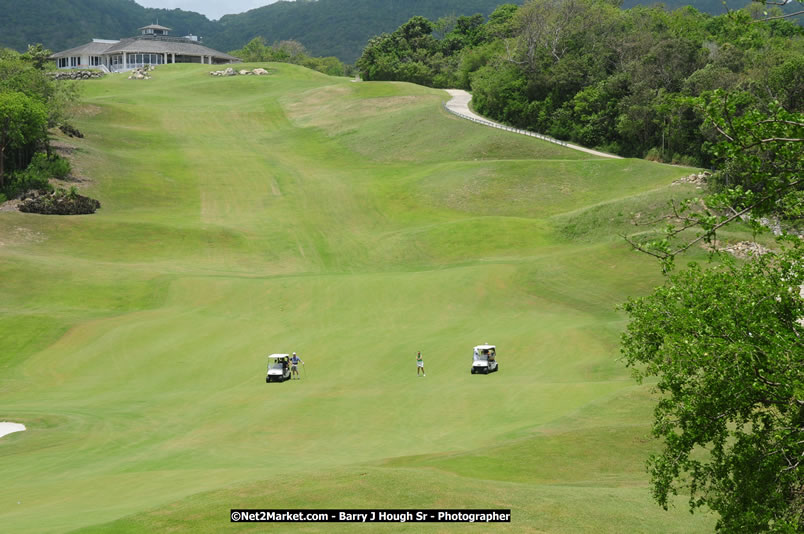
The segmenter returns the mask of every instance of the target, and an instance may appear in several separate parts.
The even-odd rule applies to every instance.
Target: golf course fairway
[[[0,532],[244,532],[249,531],[364,532],[707,532],[715,525],[711,514],[688,514],[684,495],[666,512],[652,501],[644,460],[658,446],[649,433],[655,395],[649,385],[637,386],[617,357],[625,316],[615,308],[629,296],[645,294],[662,281],[657,263],[629,249],[617,233],[632,231],[631,218],[656,211],[686,187],[669,185],[692,170],[630,159],[605,159],[459,119],[442,110],[446,92],[403,83],[357,83],[286,64],[269,64],[270,76],[211,77],[203,65],[162,65],[147,82],[116,75],[82,83],[82,104],[74,121],[86,139],[67,140],[80,190],[103,203],[96,215],[59,217],[0,211],[0,420],[24,424],[28,430],[0,437]],[[379,508],[511,508],[508,524],[231,524],[230,508]],[[266,355],[296,351],[305,362],[301,380],[265,384]],[[495,343],[501,371],[487,376],[470,374],[473,345]],[[423,352],[426,377],[416,377],[415,354]]]

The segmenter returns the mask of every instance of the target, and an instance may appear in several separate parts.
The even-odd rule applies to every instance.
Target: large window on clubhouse
[[[162,54],[138,54],[129,53],[127,56],[127,64],[151,64],[155,65],[164,63],[164,58]]]
[[[77,67],[80,65],[80,56],[75,56],[71,57],[64,57],[58,58],[58,68]]]

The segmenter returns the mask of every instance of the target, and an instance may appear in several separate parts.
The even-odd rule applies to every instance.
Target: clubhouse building
[[[130,70],[148,65],[156,65],[174,63],[198,63],[215,65],[239,62],[240,59],[201,45],[197,36],[174,37],[168,35],[171,29],[157,24],[141,27],[139,36],[118,40],[93,39],[90,43],[51,55],[60,69],[78,69],[95,68],[110,72],[117,72]]]

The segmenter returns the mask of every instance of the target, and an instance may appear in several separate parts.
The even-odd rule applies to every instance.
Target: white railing
[[[533,137],[556,144],[567,147],[569,143],[545,135],[530,131],[516,128],[495,122],[477,118],[473,116],[464,114],[448,107],[448,103],[444,103],[443,106],[446,111],[457,116],[471,121],[480,124],[511,132]]]

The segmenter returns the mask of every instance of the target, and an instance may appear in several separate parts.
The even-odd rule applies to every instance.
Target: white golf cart
[[[266,383],[272,382],[283,382],[291,378],[290,367],[290,358],[288,354],[273,354],[268,357],[268,361],[266,379]]]
[[[498,371],[498,363],[496,360],[496,346],[486,344],[474,347],[473,356],[473,362],[471,370],[471,374],[489,374],[487,373]]]

